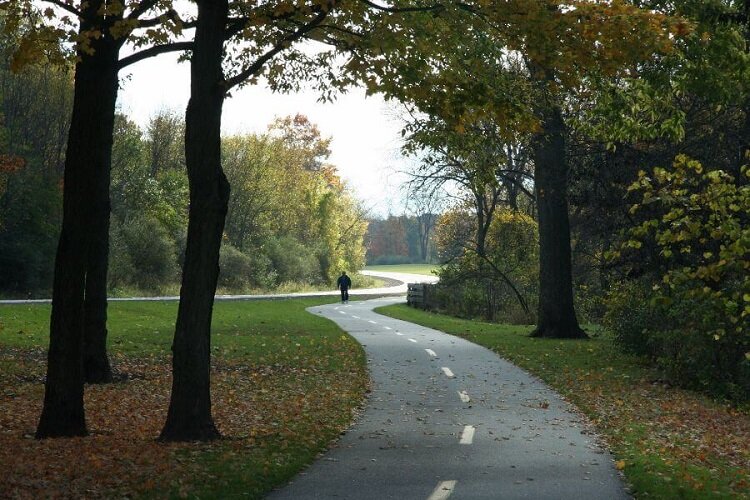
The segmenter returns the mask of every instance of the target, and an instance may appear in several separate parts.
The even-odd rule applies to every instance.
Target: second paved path
[[[373,313],[373,307],[404,300],[389,298],[309,308],[311,312],[332,319],[364,345],[374,388],[364,413],[332,450],[283,488],[268,495],[270,499],[485,499],[619,499],[628,497],[610,456],[595,443],[580,415],[545,385],[483,347],[444,333]]]

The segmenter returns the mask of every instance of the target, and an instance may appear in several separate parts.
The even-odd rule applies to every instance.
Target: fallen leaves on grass
[[[14,498],[96,498],[118,496],[182,496],[208,485],[218,488],[233,481],[221,475],[236,473],[236,461],[259,470],[258,477],[245,477],[247,491],[261,492],[269,487],[263,473],[273,477],[275,470],[297,462],[300,450],[311,456],[339,433],[352,417],[351,411],[361,400],[366,384],[366,376],[353,346],[343,345],[339,349],[306,361],[299,359],[294,363],[254,364],[238,359],[217,359],[212,375],[212,397],[215,421],[225,439],[210,443],[163,444],[156,441],[166,416],[171,383],[170,366],[167,359],[155,357],[138,358],[119,355],[113,360],[120,383],[86,387],[85,404],[90,435],[82,438],[37,440],[33,438],[43,399],[44,356],[40,351],[0,348],[0,356],[6,368],[0,374],[0,462],[4,465],[0,483],[0,496]],[[208,467],[206,463],[220,463],[221,467]]]
[[[648,378],[634,378],[623,371],[622,367],[598,367],[594,369],[561,368],[556,365],[545,369],[545,379],[569,398],[591,418],[617,455],[626,458],[615,463],[620,470],[632,466],[642,467],[648,472],[668,482],[679,480],[680,484],[704,495],[711,493],[750,498],[750,415],[696,393],[652,381]],[[608,349],[597,350],[596,356],[601,359],[609,355]],[[726,492],[719,491],[723,484],[727,486]],[[650,373],[644,368],[642,374]]]

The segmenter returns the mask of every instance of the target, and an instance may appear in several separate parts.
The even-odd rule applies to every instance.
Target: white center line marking
[[[475,431],[475,427],[468,425],[465,426],[460,439],[460,444],[468,445],[472,444]]]
[[[410,342],[417,343],[417,340],[411,338],[408,339]]]
[[[466,391],[459,391],[458,394],[462,402],[467,403],[471,401],[470,397]]]
[[[341,314],[344,314],[345,316],[346,312],[342,311],[337,311]]]
[[[437,357],[437,354],[431,349],[425,349],[426,352],[432,357]]]
[[[368,320],[369,323],[373,324],[377,324],[378,323],[372,320]]]
[[[457,481],[455,480],[451,480],[449,481],[443,481],[439,482],[437,486],[427,500],[447,500],[455,488]]]
[[[392,328],[385,326],[384,325],[384,329],[387,330],[392,330]]]
[[[352,315],[352,317],[356,319],[360,319],[360,317],[358,316]]]
[[[452,378],[455,376],[453,372],[447,367],[441,367],[442,371],[444,372],[447,377]]]
[[[396,335],[401,336],[405,335],[404,334],[400,332],[396,332]]]

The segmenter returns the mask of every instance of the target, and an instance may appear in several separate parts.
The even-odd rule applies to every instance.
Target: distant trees
[[[225,233],[229,243],[253,259],[257,274],[250,279],[257,285],[275,286],[287,282],[333,283],[339,269],[356,270],[364,264],[363,239],[367,223],[364,214],[336,173],[335,167],[326,163],[329,139],[324,139],[306,117],[299,115],[276,121],[270,126],[267,134],[256,136],[236,136],[223,140],[224,169],[233,188],[229,203]],[[296,123],[292,129],[282,125]]]
[[[61,215],[61,185],[66,136],[72,102],[72,75],[67,68],[31,66],[19,74],[12,74],[8,62],[13,48],[7,38],[0,42],[0,51],[3,57],[0,63],[0,275],[2,279],[0,286],[4,292],[24,297],[48,294],[52,275],[55,246]]]
[[[366,236],[367,258],[367,263],[372,265],[385,264],[395,264],[433,262],[437,262],[437,256],[434,243],[434,229],[440,214],[434,212],[426,211],[421,213],[415,212],[398,216],[390,215],[384,218],[370,218],[368,231]]]

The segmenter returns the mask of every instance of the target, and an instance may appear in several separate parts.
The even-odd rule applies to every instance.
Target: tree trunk
[[[222,70],[223,38],[228,12],[227,0],[199,0],[197,24],[191,66],[191,95],[186,112],[186,160],[190,186],[190,205],[187,244],[180,299],[173,347],[173,381],[169,411],[160,439],[167,441],[211,440],[220,437],[211,415],[210,383],[210,333],[213,303],[219,271],[219,252],[229,198],[229,185],[221,167],[220,139],[222,106],[225,96]]]
[[[107,335],[107,282],[109,251],[109,235],[111,204],[110,197],[111,165],[116,101],[118,86],[118,66],[119,52],[122,42],[105,35],[94,48],[101,64],[97,69],[100,79],[101,95],[96,99],[101,110],[97,120],[97,134],[89,134],[89,143],[95,143],[99,152],[96,167],[91,171],[93,190],[90,201],[91,219],[89,228],[90,238],[86,272],[84,340],[84,375],[87,383],[112,383],[112,373],[106,347]]]
[[[92,221],[90,228],[90,242],[87,265],[85,298],[84,353],[84,369],[85,381],[89,383],[109,383],[113,381],[112,372],[107,352],[107,279],[109,248],[110,202],[109,196],[110,165],[98,170],[95,181],[96,185]],[[111,143],[112,133],[110,133],[110,155],[111,159]]]
[[[537,326],[531,335],[538,337],[571,338],[583,338],[588,337],[578,324],[575,312],[573,298],[570,235],[567,193],[568,164],[565,155],[565,126],[560,108],[552,103],[541,110],[542,118],[541,123],[542,131],[536,134],[532,145],[535,168],[535,187],[537,196],[540,248],[540,274],[538,316]]]
[[[44,403],[36,434],[37,438],[87,435],[83,404],[84,368],[84,330],[91,316],[91,324],[98,324],[106,319],[106,308],[101,315],[101,301],[93,301],[89,306],[84,299],[88,288],[95,288],[95,283],[87,283],[87,279],[102,279],[101,269],[96,276],[87,277],[87,269],[92,259],[101,263],[101,240],[107,241],[109,235],[102,232],[101,217],[110,217],[99,202],[106,198],[108,206],[108,185],[114,113],[117,90],[117,61],[119,45],[106,36],[92,41],[93,55],[81,54],[75,72],[74,100],[65,161],[64,184],[63,221],[56,255],[50,328],[50,341]],[[102,0],[90,2],[86,13],[98,12]],[[81,23],[81,31],[92,29],[90,19]],[[87,311],[97,310],[98,317],[92,314],[87,316]],[[103,279],[106,280],[106,257]]]

